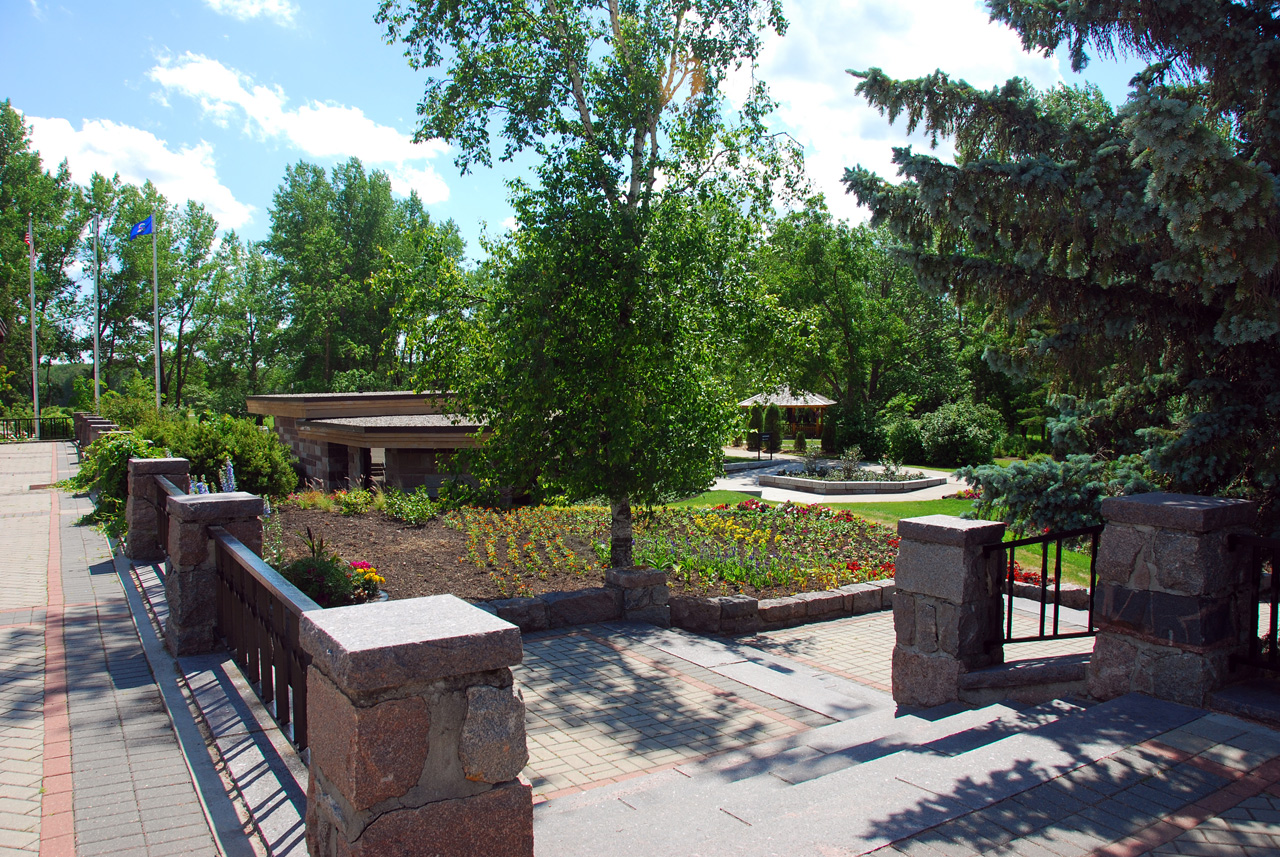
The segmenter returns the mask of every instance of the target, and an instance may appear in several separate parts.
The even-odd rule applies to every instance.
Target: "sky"
[[[400,47],[388,45],[373,18],[376,0],[167,0],[143,4],[95,0],[0,0],[0,95],[25,116],[47,169],[66,159],[74,180],[85,184],[95,170],[136,184],[150,178],[173,204],[192,199],[204,204],[223,228],[253,240],[268,236],[272,200],[287,167],[302,160],[330,167],[355,155],[370,169],[385,170],[400,196],[416,190],[434,219],[454,219],[475,259],[480,234],[500,235],[512,225],[505,181],[531,171],[530,158],[462,175],[453,163],[454,152],[440,140],[412,143],[425,75],[410,69]],[[877,67],[898,78],[923,76],[939,68],[984,89],[1020,75],[1038,87],[1091,81],[1118,105],[1140,63],[1094,61],[1081,76],[1073,74],[1065,57],[1027,54],[1012,30],[990,22],[982,4],[959,0],[784,0],[790,27],[785,37],[769,36],[758,72],[780,104],[772,123],[805,146],[807,175],[838,217],[859,221],[867,216],[839,182],[845,168],[859,164],[892,177],[891,149],[898,145],[928,146],[874,112],[854,93],[857,81],[844,70]]]

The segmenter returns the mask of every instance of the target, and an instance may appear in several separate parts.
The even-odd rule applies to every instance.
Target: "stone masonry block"
[[[915,643],[916,627],[915,621],[916,613],[916,596],[904,593],[894,600],[893,608],[896,642],[904,646],[913,647]]]
[[[1128,586],[1141,553],[1148,543],[1151,531],[1142,531],[1130,525],[1108,523],[1100,537],[1096,567],[1099,583],[1114,583]]]
[[[375,693],[410,683],[509,667],[522,661],[522,646],[518,628],[449,594],[335,608],[304,613],[301,625],[301,646],[313,657],[313,664],[350,695]]]
[[[181,476],[189,473],[189,460],[182,458],[157,458],[153,459],[129,459],[129,471],[131,475],[148,476],[161,475],[169,477],[172,481],[175,475]]]
[[[186,523],[171,519],[168,535],[168,544],[166,550],[172,568],[192,569],[206,564],[211,558],[207,525],[203,523]]]
[[[805,605],[803,601],[795,597],[773,598],[758,601],[758,614],[762,622],[767,625],[774,625],[787,623],[804,618]]]
[[[545,631],[549,626],[549,614],[547,604],[540,598],[520,597],[489,602],[488,606],[502,619],[515,625],[525,632]]]
[[[605,584],[625,589],[643,588],[667,585],[668,579],[665,571],[650,569],[610,569],[605,571]]]
[[[900,543],[895,576],[896,589],[926,595],[957,603],[989,595],[998,571],[999,554],[983,559],[977,547],[964,548],[913,541],[904,538]]]
[[[401,809],[385,813],[370,824],[354,842],[350,842],[334,827],[322,824],[312,824],[311,811],[312,802],[308,802],[307,837],[309,854],[327,857],[418,857],[425,854],[440,857],[534,857],[531,786],[510,782],[474,797],[438,801],[414,808]]]
[[[238,540],[254,553],[261,556],[263,541],[263,525],[260,517],[225,522],[220,525],[228,534]]]
[[[1159,492],[1118,497],[1104,498],[1101,505],[1102,515],[1107,522],[1138,525],[1200,533],[1224,528],[1250,526],[1254,521],[1258,506],[1251,501]]]
[[[311,761],[357,810],[364,810],[381,801],[403,795],[419,781],[428,752],[428,708],[421,697],[389,700],[369,707],[358,707],[321,673],[311,669],[308,674],[308,711]]]
[[[904,540],[956,547],[971,547],[1000,541],[1003,537],[1005,525],[999,522],[968,520],[946,515],[932,515],[899,520],[897,529],[898,535]]]
[[[758,611],[758,601],[754,597],[743,595],[721,596],[710,600],[718,602],[720,607],[719,613],[720,619],[719,633],[731,635],[753,633],[760,629],[761,623]]]
[[[672,626],[698,633],[719,633],[720,617],[721,606],[717,599],[682,596],[673,596],[670,600]]]
[[[625,617],[627,621],[651,624],[658,627],[667,628],[671,627],[671,614],[670,607],[666,605],[652,605],[647,607],[627,611]]]
[[[882,609],[882,588],[868,583],[861,583],[842,586],[840,590],[852,596],[850,609],[853,614],[859,615],[876,612]]]
[[[515,779],[528,761],[524,721],[525,707],[522,700],[516,696],[512,689],[478,685],[467,689],[468,708],[459,743],[459,757],[468,780],[497,784]]]
[[[957,700],[959,696],[958,682],[960,673],[960,663],[953,658],[942,655],[928,655],[896,645],[892,657],[892,684],[893,698],[898,704],[930,707]]]
[[[550,627],[561,627],[602,622],[622,618],[623,612],[621,590],[598,587],[574,591],[548,593],[541,596],[548,606]]]
[[[1202,535],[1162,531],[1152,541],[1150,554],[1155,571],[1154,586],[1167,592],[1197,596],[1218,592],[1235,584],[1242,576],[1241,562],[1245,557],[1245,551],[1232,552],[1227,549],[1228,534],[1224,531]]]

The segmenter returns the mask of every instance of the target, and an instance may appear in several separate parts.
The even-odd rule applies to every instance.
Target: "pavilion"
[[[276,433],[300,461],[303,479],[327,490],[370,486],[378,469],[382,469],[385,485],[407,491],[425,484],[433,496],[443,483],[459,474],[452,463],[455,451],[478,446],[477,432],[483,427],[462,415],[448,413],[449,400],[437,393],[392,392],[284,394],[251,396],[246,399],[249,413],[272,417]]]
[[[800,430],[805,431],[808,437],[813,438],[821,434],[824,410],[837,403],[821,395],[805,392],[793,392],[785,385],[771,392],[759,394],[738,403],[740,408],[749,409],[758,404],[767,408],[771,403],[781,408],[785,434],[793,436]]]

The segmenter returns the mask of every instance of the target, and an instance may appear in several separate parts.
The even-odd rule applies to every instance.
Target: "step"
[[[940,740],[933,748],[897,752],[792,786],[769,774],[729,782],[711,774],[690,778],[677,769],[601,789],[591,805],[553,814],[540,807],[534,812],[540,853],[557,857],[581,854],[706,855],[780,855],[822,853],[863,853],[1029,789],[1069,771],[1094,762],[1202,716],[1201,711],[1133,695],[1085,709],[1022,711],[1032,730],[983,743],[1013,724],[992,725],[1016,717],[1006,711],[973,729],[989,731],[972,750]],[[646,786],[632,785],[646,779],[656,780]],[[961,750],[946,756],[944,749]]]

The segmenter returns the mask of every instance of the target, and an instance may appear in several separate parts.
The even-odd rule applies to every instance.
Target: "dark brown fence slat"
[[[302,613],[321,608],[221,527],[210,527],[209,531],[215,545],[221,604],[226,603],[225,611],[219,610],[219,629],[251,682],[257,685],[259,694],[282,728],[292,724],[293,740],[300,751],[307,746],[306,725],[306,670],[311,658],[299,646],[299,624]]]
[[[1228,547],[1233,551],[1248,549],[1246,598],[1250,606],[1245,632],[1248,640],[1245,652],[1232,659],[1234,665],[1280,673],[1280,579],[1277,575],[1277,561],[1280,557],[1280,539],[1266,538],[1245,534],[1234,534],[1229,537]],[[1265,602],[1270,609],[1266,628],[1260,626],[1259,609]],[[1270,566],[1268,585],[1264,591],[1264,568]]]

